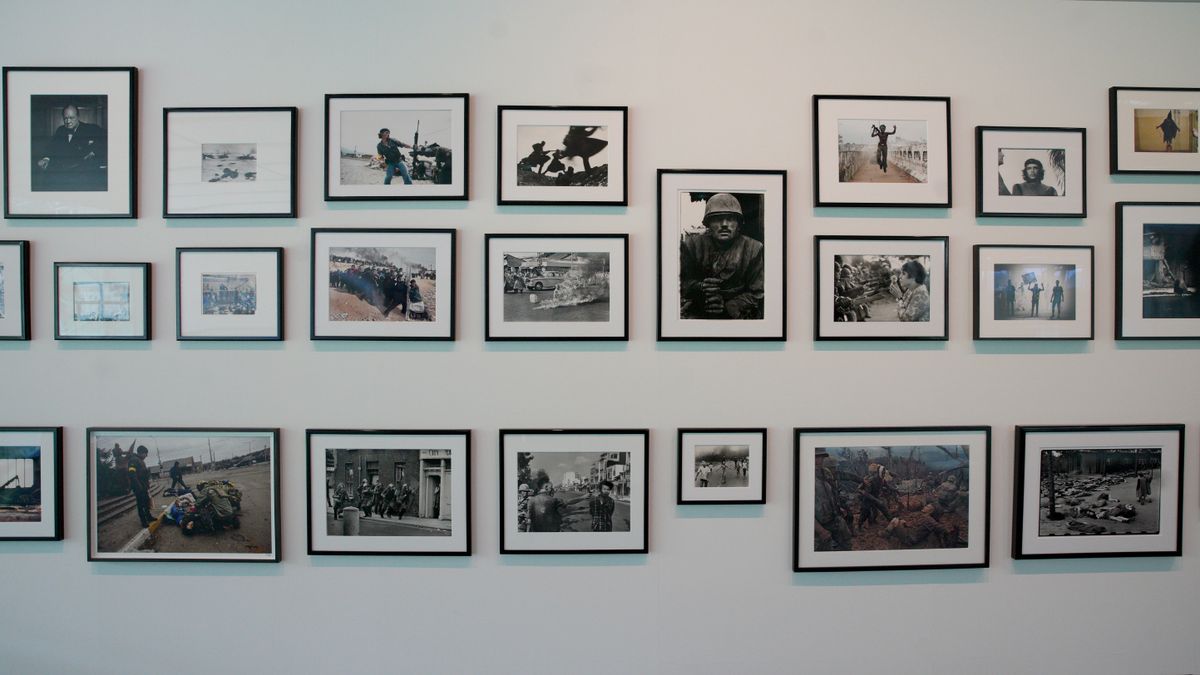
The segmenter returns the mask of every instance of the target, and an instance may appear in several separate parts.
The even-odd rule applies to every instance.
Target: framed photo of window
[[[30,242],[25,240],[0,240],[0,340],[29,340],[31,336],[30,305],[30,277],[29,268]]]
[[[678,453],[677,504],[763,504],[766,500],[766,428],[683,428],[678,430],[677,447]]]
[[[974,340],[1028,339],[1094,339],[1094,246],[1030,245],[975,245],[974,250],[974,289],[975,293]]]
[[[1086,130],[1082,128],[977,126],[976,131],[976,216],[1082,218],[1086,216]]]
[[[1200,202],[1119,202],[1116,206],[1117,280],[1116,339],[1200,339]]]
[[[1200,88],[1111,87],[1109,91],[1110,131],[1110,174],[1200,174]]]
[[[63,484],[62,427],[0,427],[0,541],[25,540],[63,540]]]
[[[246,247],[241,248],[178,248],[176,252],[176,269],[177,339],[181,341],[203,340],[283,341],[283,248]]]
[[[56,262],[54,266],[55,274],[55,340],[150,340],[151,334],[150,263],[74,263]]]

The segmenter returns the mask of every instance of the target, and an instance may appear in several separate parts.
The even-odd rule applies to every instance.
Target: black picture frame
[[[728,428],[692,427],[677,429],[677,462],[676,505],[717,505],[766,504],[768,460],[767,429],[762,427]],[[684,447],[686,435],[736,435],[757,436],[761,445],[761,454],[758,458],[760,465],[758,472],[760,480],[758,486],[748,485],[749,488],[757,487],[759,495],[757,498],[731,499],[690,499],[685,497],[684,471],[685,463]],[[754,454],[751,448],[750,457]],[[749,483],[749,472],[747,476]]]
[[[48,521],[49,527],[41,527],[42,533],[38,533],[38,526],[29,526],[30,521],[0,522],[0,541],[61,541],[64,537],[64,513],[63,426],[43,427],[14,427],[0,427],[0,445],[6,445],[5,436],[12,434],[28,434],[49,435],[53,465],[47,482],[42,480],[44,468],[40,452],[37,461],[38,476],[35,482],[40,486],[48,482],[53,487],[52,512],[48,514],[45,502],[40,505],[42,515],[37,522]],[[5,507],[26,502],[35,495],[40,502],[45,491],[41,488],[19,488],[6,490]],[[0,458],[4,458],[6,448],[0,448]]]
[[[284,337],[284,249],[280,247],[178,247],[176,251],[175,298],[176,304],[176,339],[181,342],[246,341],[282,341]],[[276,308],[273,332],[256,335],[227,332],[219,334],[207,335],[186,332],[184,325],[184,299],[182,287],[184,256],[210,254],[214,255],[227,254],[236,255],[245,253],[275,255],[275,268],[274,281],[277,291],[269,296],[274,300]]]
[[[1093,340],[1095,336],[1095,247],[1090,245],[1063,245],[1049,244],[1035,245],[1013,244],[976,244],[973,248],[973,339],[982,341],[1003,340]],[[983,314],[985,305],[981,255],[988,250],[1007,250],[1032,252],[1042,250],[1087,252],[1087,278],[1088,282],[1086,334],[1038,334],[1034,330],[1028,333],[1005,336],[995,335],[985,335],[981,325],[987,322]],[[1081,308],[1078,290],[1078,277],[1075,278],[1075,314],[1079,315]]]
[[[975,126],[975,195],[976,217],[1041,218],[1085,218],[1087,214],[1087,188],[1086,129],[1081,127],[1019,126]],[[989,209],[984,189],[985,183],[985,137],[992,134],[1061,135],[1078,135],[1079,159],[1073,159],[1069,154],[1064,161],[1063,172],[1067,173],[1065,187],[1075,186],[1079,193],[1078,208],[1064,211],[1000,210]],[[1080,176],[1077,181],[1070,180],[1076,170]],[[1067,194],[1074,195],[1075,189]]]
[[[0,298],[7,309],[3,315],[8,316],[9,309],[15,301],[19,315],[13,322],[5,318],[0,318],[0,341],[27,341],[31,339],[30,242],[26,240],[0,240],[0,255],[16,263],[17,269],[13,278],[8,276],[3,291],[6,297]],[[15,293],[11,291],[11,281],[15,277],[20,286]],[[5,274],[10,274],[6,269]]]
[[[1111,86],[1109,91],[1109,170],[1111,175],[1200,175],[1200,141],[1196,139],[1200,101],[1200,88],[1128,86]],[[1136,120],[1127,126],[1122,120],[1122,97],[1127,92],[1137,92],[1140,97],[1157,91],[1162,109],[1174,110],[1173,106],[1181,99],[1197,106],[1190,116],[1192,150],[1181,152],[1162,152],[1167,156],[1192,155],[1190,164],[1182,161],[1173,162],[1183,166],[1173,166],[1160,162],[1156,165],[1153,161],[1154,157],[1144,158],[1142,162],[1137,162]],[[1166,137],[1165,131],[1162,143],[1166,144]]]
[[[1119,341],[1132,340],[1162,341],[1167,340],[1200,340],[1200,317],[1145,317],[1144,250],[1145,227],[1152,211],[1163,215],[1153,216],[1161,224],[1175,225],[1186,224],[1193,225],[1200,234],[1200,202],[1132,201],[1124,201],[1115,203],[1116,258],[1115,339]],[[1176,322],[1182,324],[1180,330],[1164,330]],[[1142,289],[1141,295],[1126,297],[1138,289]],[[1129,299],[1141,306],[1130,307]],[[1135,222],[1140,232],[1131,231]],[[1131,241],[1134,237],[1138,240],[1136,247]],[[1147,213],[1139,218],[1141,212]]]
[[[56,340],[91,340],[146,341],[151,339],[153,319],[151,296],[151,263],[99,262],[54,262],[54,327]],[[128,335],[74,335],[64,334],[60,290],[60,282],[63,271],[72,268],[95,268],[108,269],[127,268],[140,271],[142,287],[141,300],[142,330]],[[133,303],[133,297],[128,300]]]

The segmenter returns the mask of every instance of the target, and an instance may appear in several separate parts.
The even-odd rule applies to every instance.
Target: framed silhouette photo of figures
[[[627,128],[628,108],[623,106],[498,106],[498,133],[497,204],[502,205],[567,205],[622,206],[627,205]]]
[[[1082,128],[978,126],[976,130],[976,216],[1082,218],[1086,216],[1086,130]]]
[[[1200,88],[1111,87],[1109,91],[1109,108],[1110,174],[1200,174]]]
[[[975,245],[974,250],[974,340],[1071,339],[1089,340],[1094,338],[1094,246],[1028,245]]]

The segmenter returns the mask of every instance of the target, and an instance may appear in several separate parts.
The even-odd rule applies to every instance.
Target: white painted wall
[[[1195,40],[1200,17],[1197,4],[1042,0],[865,2],[317,2],[60,2],[0,4],[0,63],[7,65],[132,65],[141,68],[140,220],[127,222],[4,222],[0,237],[33,240],[34,341],[0,345],[3,425],[66,425],[66,541],[0,544],[0,669],[6,673],[245,672],[766,673],[1178,673],[1200,671],[1200,553],[1197,549],[1197,344],[1114,344],[1114,201],[1200,199],[1194,178],[1114,179],[1107,174],[1107,88],[1111,85],[1196,86]],[[794,575],[790,570],[790,428],[818,424],[991,424],[994,428],[992,567],[986,570]],[[278,565],[85,563],[84,430],[89,425],[281,426],[282,430],[283,563]],[[1183,559],[1014,562],[1009,557],[1013,424],[1187,422]],[[655,170],[665,168],[783,168],[789,170],[789,342],[776,346],[655,344]],[[474,428],[475,556],[460,560],[310,558],[305,555],[303,431],[306,427]],[[502,557],[497,554],[497,431],[498,427],[644,426],[652,429],[649,556]],[[311,226],[453,226],[461,229],[459,341],[449,345],[313,344],[308,335],[308,240]],[[484,232],[594,231],[631,233],[632,340],[619,346],[483,344],[482,248]],[[327,205],[320,199],[324,93],[442,91],[472,94],[471,201],[463,204]],[[952,96],[954,209],[813,212],[811,183],[811,97],[815,92]],[[271,222],[192,221],[166,224],[160,219],[162,106],[291,105],[300,106],[300,220]],[[817,233],[949,234],[951,243],[951,341],[938,345],[814,345],[811,339],[811,241]],[[630,106],[630,206],[625,210],[495,207],[495,107],[499,104],[622,104]],[[970,254],[973,243],[1087,243],[1097,246],[1097,340],[1081,344],[974,344],[971,337]],[[173,248],[200,245],[286,246],[287,341],[277,345],[185,345],[174,341]],[[976,221],[973,215],[973,127],[980,124],[1087,126],[1090,218],[1080,222]],[[142,345],[58,344],[52,338],[52,262],[84,259],[153,261],[154,341]],[[687,425],[768,425],[769,501],[763,508],[674,507],[674,430]],[[500,392],[518,376],[536,380],[565,371],[604,386],[522,402]],[[406,372],[427,392],[415,407],[381,391]]]

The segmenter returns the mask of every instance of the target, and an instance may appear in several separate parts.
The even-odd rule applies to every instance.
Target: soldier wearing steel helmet
[[[741,204],[733,194],[717,192],[707,200],[703,222],[706,229],[704,233],[684,236],[680,250],[680,271],[681,319],[713,319],[754,320],[763,318],[764,278],[764,248],[762,243],[742,234],[743,214]]]

